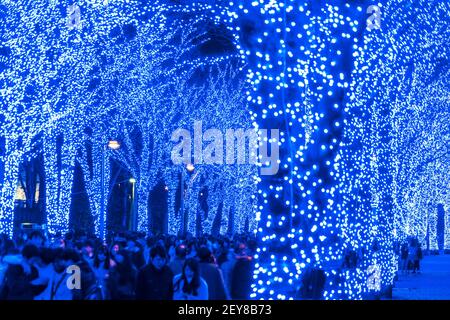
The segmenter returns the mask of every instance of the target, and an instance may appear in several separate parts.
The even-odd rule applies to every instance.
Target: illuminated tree
[[[363,272],[372,266],[379,271],[381,288],[392,285],[397,267],[397,257],[394,251],[394,245],[409,236],[416,236],[422,242],[429,227],[434,228],[435,223],[427,223],[434,214],[430,214],[429,201],[436,199],[432,194],[441,193],[441,201],[445,196],[432,181],[436,179],[443,179],[441,168],[447,164],[448,142],[448,104],[442,96],[448,95],[448,81],[445,76],[448,51],[448,34],[446,26],[448,22],[448,4],[441,2],[384,1],[379,5],[382,12],[381,29],[365,33],[364,43],[356,60],[348,103],[349,121],[345,131],[345,147],[342,151],[345,165],[340,168],[345,178],[342,182],[346,224],[344,232],[353,248],[363,248],[368,253],[363,256],[359,266],[359,274],[354,277],[352,286],[357,287],[366,293],[367,277]]]
[[[340,132],[343,125],[342,121],[344,94],[350,83],[349,71],[345,63],[356,49],[358,21],[354,20],[356,9],[339,1],[333,6],[324,2],[296,1],[263,1],[247,3],[240,1],[233,8],[232,17],[238,21],[232,28],[238,36],[241,52],[249,63],[248,80],[255,87],[247,93],[253,107],[252,118],[257,127],[280,129],[280,140],[274,142],[280,145],[280,170],[275,176],[260,176],[258,187],[258,232],[261,243],[257,256],[252,298],[277,299],[291,299],[300,297],[299,289],[303,275],[312,269],[322,269],[331,280],[336,273],[336,262],[340,257],[341,211],[336,197],[340,175],[335,166],[339,161]],[[324,295],[328,298],[345,294],[333,281],[327,281]]]

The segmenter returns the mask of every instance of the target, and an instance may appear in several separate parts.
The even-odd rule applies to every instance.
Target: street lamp
[[[185,168],[187,171],[191,176],[186,192],[184,192],[184,185],[185,181],[184,176],[184,172],[182,169],[181,186],[181,214],[182,232],[185,233],[187,229],[187,214],[185,211],[185,198],[187,198],[190,190],[194,182],[194,181],[199,174],[200,170],[197,170],[194,175],[193,173],[195,169],[195,168],[193,164],[187,164]]]
[[[187,168],[188,172],[192,173],[195,169],[194,165],[189,163],[189,164],[186,165],[186,170]]]
[[[110,140],[107,145],[109,149],[116,150],[120,149],[121,146],[119,141],[115,140]]]
[[[132,177],[132,178],[129,179],[129,181],[132,185],[132,189],[131,208],[129,224],[130,229],[134,231],[135,229],[136,220],[135,217],[135,187],[136,179]]]
[[[187,228],[187,222],[185,210],[185,190],[184,186],[185,182],[185,174],[184,169],[185,169],[189,172],[187,173],[192,173],[195,169],[194,165],[190,163],[185,166],[184,168],[182,165],[181,180],[181,192],[180,196],[181,196],[180,202],[181,218],[181,229],[183,234],[186,232]]]
[[[100,237],[103,241],[106,240],[105,223],[106,218],[105,197],[105,162],[106,152],[108,149],[113,150],[118,150],[121,146],[119,141],[115,140],[109,140],[107,144],[104,144],[102,151],[102,155],[101,176],[101,195],[100,218]]]

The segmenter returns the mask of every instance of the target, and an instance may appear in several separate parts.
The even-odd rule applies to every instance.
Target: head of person
[[[162,238],[158,240],[156,244],[158,247],[158,245],[164,247],[166,246],[165,240]]]
[[[220,253],[221,249],[222,249],[221,244],[217,241],[216,240],[212,242],[210,249],[214,254],[216,254]]]
[[[16,248],[16,247],[12,239],[4,239],[0,247],[0,258],[8,254],[17,254],[21,252]]]
[[[160,245],[155,245],[150,251],[150,261],[154,268],[158,270],[160,270],[164,267],[166,263],[167,257],[166,251],[164,247]]]
[[[84,257],[89,259],[93,257],[94,256],[94,252],[93,245],[90,241],[86,241],[82,247],[81,250],[81,252]]]
[[[226,250],[226,254],[227,260],[231,261],[232,260],[236,258],[236,255],[233,248],[230,249],[229,248],[227,252]]]
[[[72,249],[57,249],[56,258],[55,256],[54,264],[55,272],[56,270],[59,274],[60,273],[66,270],[69,266],[74,265],[78,262],[79,262],[80,258],[79,254],[76,250]]]
[[[183,275],[186,280],[190,283],[194,280],[198,280],[199,276],[200,278],[199,271],[199,265],[198,261],[194,258],[190,258],[185,261],[185,262],[183,266]]]
[[[197,292],[200,285],[200,281],[199,262],[194,258],[190,258],[185,261],[182,271],[181,279],[183,280],[183,287],[182,289],[184,293],[192,295],[197,295]]]
[[[108,269],[110,266],[110,255],[108,250],[107,247],[103,246],[99,246],[96,250],[95,252],[94,259],[94,265],[97,269],[98,268],[101,266],[106,269]]]
[[[112,255],[113,259],[116,263],[120,265],[124,265],[128,262],[126,258],[128,257],[128,256],[124,250],[118,250],[120,251],[114,253],[114,255]]]
[[[55,270],[58,273],[60,273],[65,270],[63,269],[65,268],[63,259],[62,258],[63,253],[65,249],[61,248],[58,248],[54,249],[54,255],[53,266]]]
[[[43,235],[40,231],[37,230],[30,233],[27,243],[35,246],[39,248],[43,246],[45,241],[45,237]]]
[[[63,257],[63,261],[65,261],[68,266],[76,263],[80,261],[80,256],[78,252],[76,250],[72,249],[65,249],[63,252],[62,259]]]
[[[136,243],[134,238],[128,238],[127,241],[127,247],[126,245],[127,249],[129,249],[130,250],[135,248],[136,247]]]
[[[22,257],[23,257],[25,261],[31,264],[38,261],[40,258],[40,253],[38,247],[32,244],[28,244],[24,246],[21,253],[22,253]]]
[[[197,252],[197,256],[202,263],[211,263],[212,259],[213,259],[212,254],[208,247],[205,246],[201,246],[198,250]]]
[[[117,253],[118,255],[118,252],[122,249],[120,244],[118,243],[114,243],[111,247],[110,254],[113,258]]]
[[[188,245],[187,252],[187,256],[192,257],[198,256],[197,255],[197,249],[195,243],[191,243]]]
[[[61,238],[60,237],[57,241],[57,245],[55,246],[62,248],[66,248],[67,244],[65,239]]]
[[[145,241],[146,242],[146,246],[147,248],[151,248],[155,245],[156,241],[157,241],[155,237],[147,237]]]
[[[187,252],[187,248],[185,244],[179,244],[175,249],[175,254],[178,259],[185,259]]]
[[[238,241],[240,242],[236,243],[235,248],[235,253],[239,255],[245,255],[247,250],[247,247],[245,243]]]
[[[40,266],[43,267],[47,266],[54,262],[56,251],[56,250],[50,248],[42,247],[44,248],[40,248]]]

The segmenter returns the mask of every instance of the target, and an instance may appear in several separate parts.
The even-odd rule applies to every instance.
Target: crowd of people
[[[237,235],[232,237],[218,236],[204,236],[196,238],[189,234],[181,236],[166,235],[150,236],[135,232],[119,233],[111,236],[110,241],[105,242],[95,237],[82,233],[71,232],[62,237],[47,239],[41,231],[34,231],[27,235],[22,235],[13,240],[4,235],[0,235],[0,300],[173,300],[209,300],[248,299],[250,294],[253,271],[253,256],[257,247],[255,238],[249,234]]]
[[[400,274],[420,273],[420,262],[423,258],[423,252],[422,247],[419,241],[416,237],[410,237],[401,242],[395,242],[393,250],[398,259],[398,270]],[[350,269],[357,268],[364,259],[367,250],[361,247],[356,250],[347,248],[343,251],[343,259],[341,267],[344,269]],[[378,243],[375,241],[371,248],[373,252],[380,250]]]
[[[400,258],[398,271],[402,274],[420,273],[420,262],[423,257],[423,253],[422,248],[417,238],[410,238],[404,241],[400,247],[399,258]]]

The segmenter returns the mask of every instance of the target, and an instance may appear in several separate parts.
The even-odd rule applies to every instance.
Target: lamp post
[[[132,231],[135,231],[136,224],[135,211],[135,187],[136,179],[132,177],[132,178],[129,179],[129,181],[132,185],[132,189],[131,206],[130,214],[129,227]]]
[[[120,143],[116,140],[109,140],[108,143],[103,146],[102,154],[101,173],[101,192],[100,215],[100,224],[99,228],[100,233],[100,237],[103,241],[106,240],[105,223],[106,218],[105,197],[105,162],[106,152],[108,149],[112,150],[116,150],[120,149]]]
[[[181,213],[181,229],[183,234],[186,232],[187,228],[187,222],[185,210],[185,189],[184,191],[185,177],[184,179],[185,174],[184,169],[185,169],[190,173],[192,173],[195,169],[194,165],[190,164],[187,164],[185,168],[182,165],[181,178],[181,197],[180,201]]]

